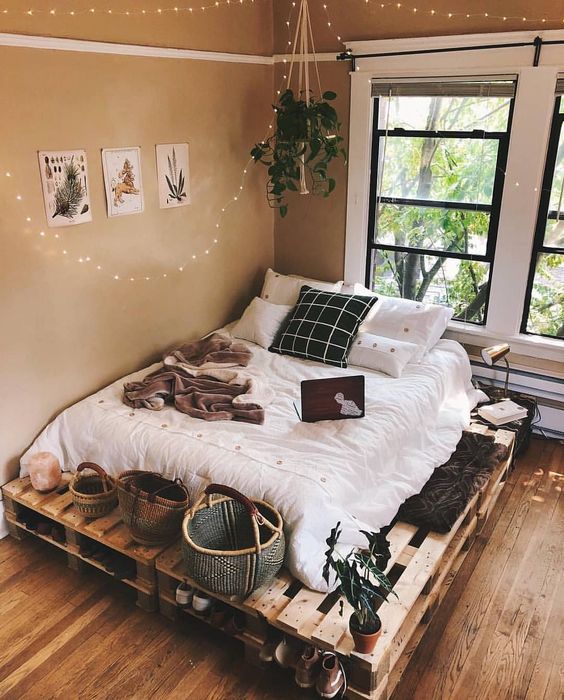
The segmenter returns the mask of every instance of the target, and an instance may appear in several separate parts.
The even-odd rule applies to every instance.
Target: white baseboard
[[[8,531],[6,522],[4,514],[4,503],[0,499],[0,539],[4,538],[9,534]]]

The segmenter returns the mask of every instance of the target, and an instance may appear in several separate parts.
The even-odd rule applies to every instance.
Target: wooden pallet
[[[74,507],[68,486],[72,475],[65,473],[62,477],[61,485],[53,492],[46,494],[38,493],[31,485],[29,477],[14,480],[2,487],[8,529],[13,538],[20,539],[30,534],[66,551],[69,567],[79,571],[90,565],[114,576],[95,560],[81,555],[79,551],[80,545],[86,537],[132,559],[136,565],[136,577],[129,579],[121,579],[124,583],[136,590],[138,606],[151,612],[157,609],[157,582],[155,564],[157,556],[164,551],[166,547],[147,547],[134,542],[121,518],[118,507],[107,516],[93,520],[81,516]],[[18,515],[25,507],[65,527],[66,543],[62,544],[51,538],[30,530],[22,523],[17,520]]]
[[[382,634],[373,653],[365,656],[356,652],[348,628],[348,619],[352,610],[345,600],[342,617],[338,595],[315,592],[305,587],[284,570],[267,586],[257,590],[244,601],[211,594],[245,616],[247,633],[241,636],[249,658],[256,658],[256,647],[265,641],[272,627],[296,639],[339,654],[346,668],[349,681],[348,698],[369,700],[386,700],[392,693],[434,613],[442,601],[474,540],[491,513],[512,463],[514,433],[497,429],[494,440],[509,446],[509,457],[502,462],[482,489],[474,496],[449,533],[445,534],[423,531],[412,525],[397,521],[389,533],[391,556],[387,569],[398,598],[391,597],[378,611],[382,621]],[[180,581],[187,579],[179,542],[158,557],[156,564],[159,588],[159,605],[162,613],[172,618],[176,617],[175,589]],[[483,426],[474,423],[471,428],[474,432],[493,433]]]

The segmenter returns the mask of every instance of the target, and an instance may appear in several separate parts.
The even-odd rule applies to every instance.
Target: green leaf
[[[322,98],[325,100],[329,100],[330,101],[336,99],[337,95],[335,92],[331,91],[326,91],[322,94]]]
[[[280,215],[283,219],[286,216],[288,208],[287,205],[283,205],[279,207]]]

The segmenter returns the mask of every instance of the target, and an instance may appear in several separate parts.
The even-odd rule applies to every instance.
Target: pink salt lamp
[[[43,493],[49,492],[57,488],[61,480],[61,470],[59,461],[51,452],[38,452],[30,457],[28,467],[31,483],[34,489]]]

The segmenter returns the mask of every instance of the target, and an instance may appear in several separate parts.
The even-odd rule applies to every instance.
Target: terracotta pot
[[[366,634],[359,632],[356,625],[355,625],[353,616],[350,617],[349,624],[349,629],[354,641],[355,649],[358,652],[362,654],[370,654],[373,650],[381,633],[381,622],[379,618],[377,618],[378,628],[374,633]]]

